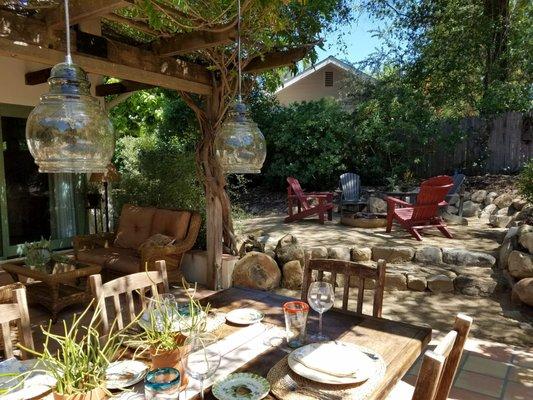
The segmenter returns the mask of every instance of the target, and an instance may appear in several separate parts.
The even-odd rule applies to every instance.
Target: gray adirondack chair
[[[445,201],[448,202],[456,195],[460,196],[459,197],[459,205],[458,203],[459,216],[462,216],[463,212],[464,194],[464,190],[463,185],[466,179],[466,175],[457,173],[453,175],[453,185],[452,187],[446,196]]]
[[[360,200],[361,188],[360,178],[357,174],[353,173],[345,173],[340,176],[340,187],[342,191],[340,202],[340,210],[342,214],[345,207],[354,207],[358,210],[366,204]]]

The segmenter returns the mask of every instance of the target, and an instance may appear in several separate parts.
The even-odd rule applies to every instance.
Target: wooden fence
[[[423,175],[430,176],[445,173],[452,173],[455,169],[471,175],[490,173],[513,173],[518,171],[522,165],[533,157],[533,112],[527,113],[507,112],[488,121],[476,117],[463,119],[459,125],[459,130],[463,134],[463,138],[459,140],[454,149],[444,146],[440,146],[429,155],[427,164],[418,171]],[[450,140],[459,131],[456,127],[447,126],[443,128],[445,134],[450,135]]]

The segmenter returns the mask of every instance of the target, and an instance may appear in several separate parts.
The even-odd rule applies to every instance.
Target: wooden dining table
[[[387,395],[413,364],[431,340],[431,328],[380,318],[334,309],[325,313],[323,317],[324,333],[334,340],[340,340],[369,348],[380,354],[384,359],[386,366],[385,375],[368,400],[385,399]],[[285,326],[282,304],[295,299],[282,296],[269,292],[234,287],[219,292],[203,299],[202,303],[210,303],[213,308],[221,312],[227,312],[240,308],[251,307],[261,311],[266,315],[262,323],[280,326]],[[234,372],[251,372],[266,377],[270,369],[291,351],[284,340],[282,343],[271,347],[266,351],[239,368]],[[226,324],[216,331],[221,338],[236,332],[244,327]],[[316,313],[312,312],[308,323],[308,329],[316,329]],[[206,399],[215,399],[208,389],[206,393]],[[277,399],[272,394],[265,399]]]

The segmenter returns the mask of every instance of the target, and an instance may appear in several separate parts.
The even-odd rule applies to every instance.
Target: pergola
[[[120,82],[96,85],[94,93],[98,96],[116,95],[154,87],[159,87],[179,91],[191,107],[199,114],[200,110],[192,101],[192,97],[201,96],[208,109],[205,119],[211,119],[213,112],[221,121],[228,107],[213,107],[221,102],[220,72],[216,64],[198,63],[197,52],[233,46],[237,32],[237,18],[218,24],[203,24],[201,29],[174,31],[161,27],[156,29],[148,21],[147,16],[143,16],[134,0],[70,0],[70,6],[73,60],[87,72],[107,77],[117,78]],[[64,32],[65,28],[62,2],[57,0],[8,1],[0,3],[0,55],[51,66],[63,61],[65,54]],[[204,171],[204,184],[206,188],[207,210],[208,285],[215,286],[216,270],[222,266],[223,238],[227,233],[224,226],[222,200],[215,187],[223,188],[225,184],[222,172],[216,170],[216,160],[210,171]],[[243,71],[250,74],[259,73],[273,68],[291,65],[305,57],[312,46],[308,45],[302,47],[282,48],[243,60]],[[185,13],[163,0],[152,1],[162,18],[188,18]],[[50,67],[26,73],[25,80],[26,85],[34,85],[46,82],[50,73]],[[216,128],[207,135],[202,128],[204,137],[199,145],[197,158],[201,158],[201,153],[212,154],[211,146],[216,132]],[[98,23],[102,30],[96,34],[87,32],[79,27],[87,22]],[[243,10],[253,1],[243,1]],[[237,69],[234,62],[229,68]],[[217,186],[212,186],[211,181],[216,181]]]

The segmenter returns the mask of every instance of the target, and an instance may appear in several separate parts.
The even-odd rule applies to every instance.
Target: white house
[[[351,75],[359,75],[368,79],[368,76],[348,63],[340,60],[330,55],[329,57],[286,80],[281,87],[276,90],[275,95],[281,105],[288,105],[295,102],[310,101],[330,97],[342,100],[342,88],[346,79]]]

